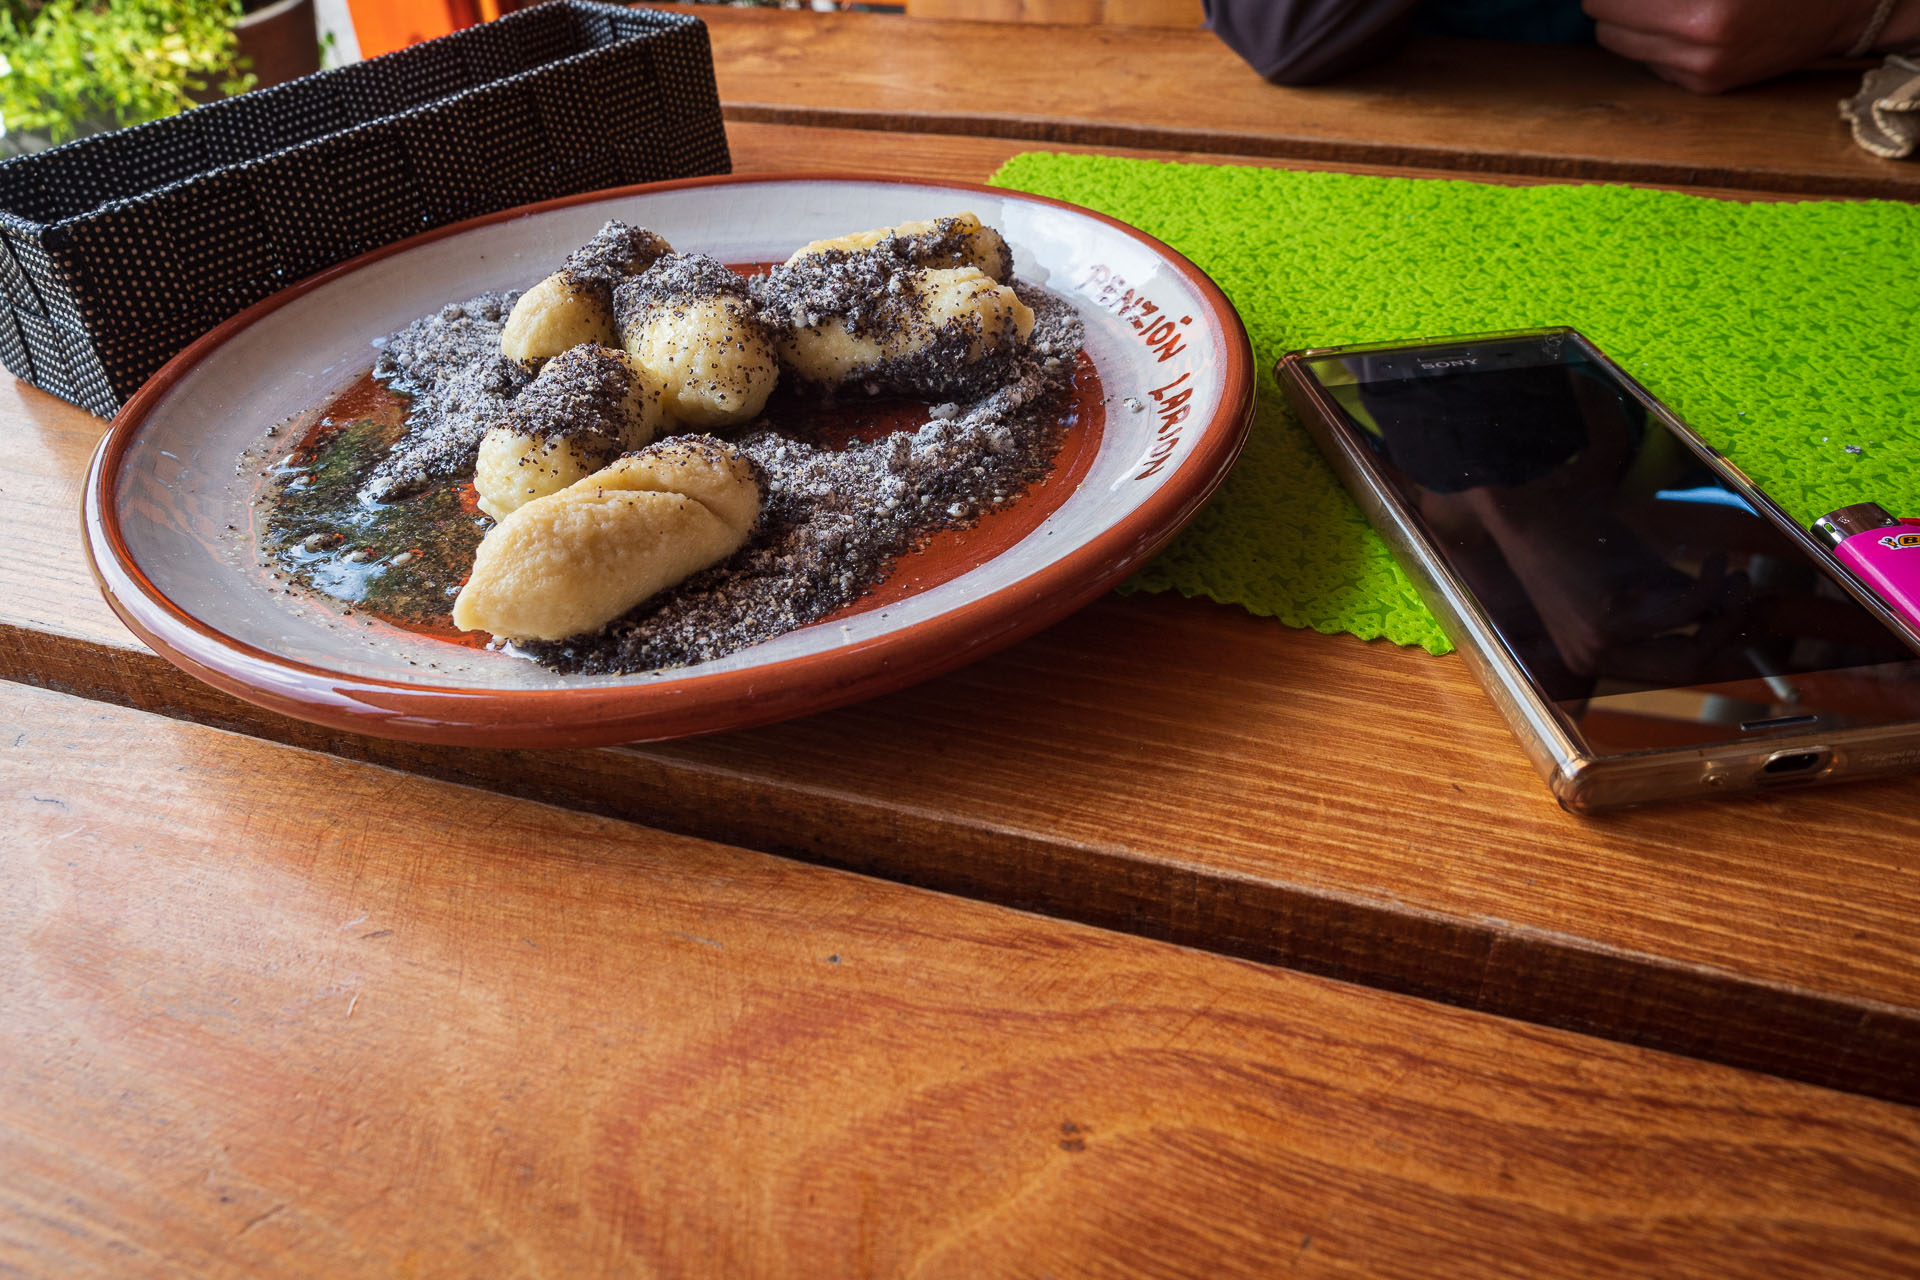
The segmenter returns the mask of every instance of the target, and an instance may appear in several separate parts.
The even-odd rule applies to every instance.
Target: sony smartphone
[[[1461,652],[1469,659],[1563,806],[1578,812],[1669,798],[1871,776],[1920,768],[1920,638],[1822,553],[1818,543],[1578,332],[1555,329],[1439,339],[1418,344],[1295,351],[1277,369],[1290,402]]]

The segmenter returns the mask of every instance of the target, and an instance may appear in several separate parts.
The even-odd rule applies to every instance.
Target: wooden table
[[[1920,788],[1901,780],[1577,820],[1556,809],[1458,660],[1302,632],[1198,600],[1115,596],[1000,656],[903,694],[786,725],[653,747],[546,754],[425,748],[343,735],[279,718],[196,685],[135,643],[93,592],[79,545],[78,485],[101,423],[27,386],[0,384],[0,678],[1,926],[14,961],[0,971],[0,1272],[62,1274],[1097,1273],[1901,1274],[1920,1248]],[[1031,144],[1396,172],[1471,169],[1494,180],[1613,177],[1766,196],[1915,195],[1918,170],[1852,153],[1830,112],[1842,81],[1814,76],[1727,99],[1692,99],[1592,50],[1533,50],[1487,78],[1485,47],[1426,46],[1356,83],[1312,91],[1265,87],[1205,34],[1006,26],[706,9],[738,170],[849,169],[978,180]]]

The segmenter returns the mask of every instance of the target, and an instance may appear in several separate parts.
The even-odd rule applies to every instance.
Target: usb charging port
[[[1819,767],[1825,758],[1822,751],[1794,751],[1779,753],[1769,758],[1762,767],[1762,774],[1774,776],[1809,772]]]

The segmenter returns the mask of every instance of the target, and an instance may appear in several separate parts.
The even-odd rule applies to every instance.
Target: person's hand
[[[1616,53],[1645,64],[1663,78],[1697,93],[1714,93],[1788,72],[1823,58],[1844,55],[1859,38],[1874,14],[1877,0],[1839,0],[1827,5],[1798,0],[1584,0],[1583,8],[1596,22],[1597,42]],[[1894,48],[1900,34],[1920,24],[1920,0],[1901,0],[1878,45]]]

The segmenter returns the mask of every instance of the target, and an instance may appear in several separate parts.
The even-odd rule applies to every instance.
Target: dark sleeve
[[[1204,0],[1207,23],[1214,33],[1266,79],[1284,84],[1308,84],[1332,78],[1387,52],[1394,36],[1421,0]]]

